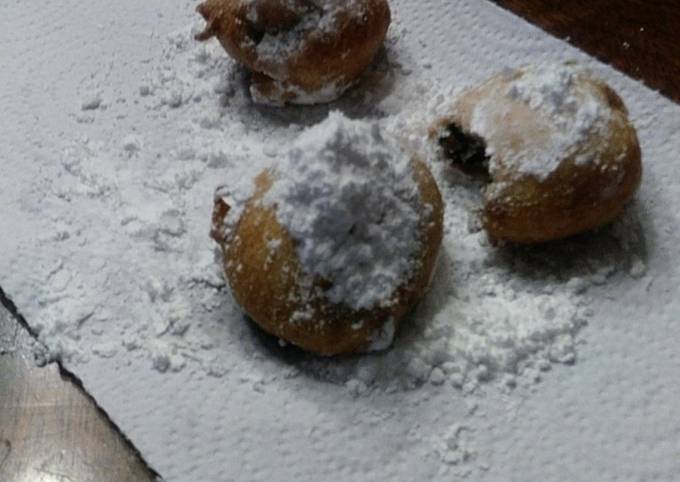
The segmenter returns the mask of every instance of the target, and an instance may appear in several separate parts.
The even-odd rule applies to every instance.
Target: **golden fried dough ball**
[[[609,223],[620,214],[639,186],[642,172],[641,153],[636,133],[623,102],[613,89],[583,68],[573,63],[526,67],[498,74],[480,85],[467,90],[456,100],[450,113],[437,121],[429,134],[438,144],[440,153],[464,171],[487,172],[489,183],[484,191],[484,226],[492,240],[525,244],[538,243],[565,238]]]
[[[391,169],[385,158],[390,152],[380,147],[370,149],[371,160],[362,158],[361,139],[331,127],[326,134],[317,132],[291,151],[298,165],[283,172],[267,169],[256,178],[254,192],[229,230],[225,230],[225,221],[230,209],[218,195],[213,216],[213,236],[223,251],[225,272],[234,297],[243,310],[264,330],[304,349],[324,355],[331,355],[387,348],[399,323],[424,296],[429,287],[443,235],[443,205],[438,187],[427,166],[419,160],[403,160],[404,169],[396,173],[393,185],[386,183],[390,176],[364,177],[367,172]],[[325,136],[324,147],[319,149],[315,136]],[[362,121],[341,121],[340,125],[356,126]],[[336,160],[325,161],[339,151]],[[369,130],[367,136],[379,135]]]
[[[255,102],[280,105],[285,103],[308,104],[328,102],[334,100],[355,83],[382,46],[390,23],[390,9],[387,0],[207,0],[196,8],[208,23],[205,30],[196,37],[201,41],[216,36],[229,55],[252,71],[251,93]]]

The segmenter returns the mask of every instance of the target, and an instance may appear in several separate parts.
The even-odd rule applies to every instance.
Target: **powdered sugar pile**
[[[597,97],[588,85],[584,85],[583,77],[591,75],[584,67],[569,63],[550,63],[522,68],[516,77],[514,71],[508,71],[509,79],[505,99],[525,104],[541,117],[541,124],[534,127],[515,126],[507,116],[508,102],[500,102],[495,94],[482,99],[474,106],[471,122],[471,131],[487,141],[486,154],[490,156],[489,169],[495,173],[500,163],[518,174],[531,175],[544,180],[567,158],[582,148],[582,144],[597,134],[602,134],[613,112],[603,98]],[[536,129],[532,134],[531,142],[511,143],[512,135],[499,135],[500,132],[511,132],[513,128]],[[593,162],[593,156],[578,157],[577,162]],[[499,150],[504,158],[499,159]]]
[[[381,133],[380,125],[376,122],[352,121],[334,111],[324,122],[304,132],[276,165],[277,178],[267,197],[267,202],[276,205],[278,219],[296,242],[299,258],[308,273],[318,275],[334,284],[325,294],[333,303],[343,303],[355,309],[370,309],[390,302],[396,289],[407,281],[413,272],[415,259],[420,247],[421,218],[427,215],[426,207],[420,203],[418,190],[411,167],[409,154],[405,152],[392,140]]]

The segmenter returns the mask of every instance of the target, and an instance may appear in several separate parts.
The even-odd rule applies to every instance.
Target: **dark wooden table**
[[[514,12],[556,36],[565,40],[634,78],[638,79],[675,101],[680,103],[680,0],[564,0],[556,1],[534,0],[495,0],[497,4]]]
[[[12,316],[9,312],[0,306],[0,482],[138,482],[155,480],[155,475],[147,468],[134,449],[123,438],[72,377],[61,372],[57,364],[37,367],[30,348],[30,335]]]
[[[0,482],[110,482],[155,480],[155,475],[145,465],[132,446],[124,439],[73,378],[53,364],[40,368],[34,364],[29,346],[30,335],[8,312],[0,307]],[[513,11],[557,36],[569,41],[633,77],[640,79],[670,98],[680,103],[680,0],[566,0],[551,2],[540,0],[497,0],[498,4]]]

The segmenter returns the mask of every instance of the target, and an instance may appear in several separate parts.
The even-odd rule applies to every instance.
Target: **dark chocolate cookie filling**
[[[488,177],[489,156],[486,155],[486,145],[483,139],[476,135],[464,132],[457,124],[450,124],[439,139],[439,143],[443,150],[446,157],[451,160],[454,166],[471,175]]]

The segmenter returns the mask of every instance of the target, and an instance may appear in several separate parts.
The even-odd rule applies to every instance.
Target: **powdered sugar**
[[[352,120],[334,111],[324,122],[304,132],[276,165],[277,178],[267,197],[267,202],[277,206],[278,219],[296,242],[300,261],[308,273],[320,276],[333,284],[326,294],[332,302],[346,304],[355,309],[369,309],[381,305],[390,305],[395,289],[407,282],[413,271],[420,244],[419,233],[422,229],[422,220],[427,214],[426,207],[420,203],[418,191],[410,164],[411,156],[388,137],[384,136],[378,123]]]
[[[481,99],[474,107],[471,122],[471,131],[487,141],[487,153],[490,157],[489,168],[492,173],[500,168],[499,163],[520,175],[531,175],[544,180],[566,159],[575,152],[597,132],[602,132],[612,114],[611,109],[603,99],[596,96],[591,89],[584,87],[582,77],[590,74],[583,68],[573,63],[549,63],[525,67],[517,73],[509,70],[507,90],[503,94],[506,99],[522,103],[535,111],[541,120],[534,129],[531,142],[520,143],[517,149],[510,141],[497,134],[502,129],[508,131],[506,123],[512,121],[506,118],[502,123],[503,109],[508,109],[508,104],[499,102],[496,94]],[[594,162],[594,156],[583,156],[577,157],[577,162]],[[528,125],[516,128],[531,129]]]
[[[441,188],[446,207],[443,251],[430,294],[397,334],[395,348],[379,356],[348,360],[305,359],[298,368],[337,383],[361,382],[366,390],[414,388],[433,376],[433,383],[441,383],[442,373],[450,386],[473,391],[479,382],[505,374],[533,380],[547,365],[576,359],[574,336],[589,316],[585,291],[560,288],[574,275],[551,268],[555,252],[533,260],[504,260],[502,254],[488,245],[485,234],[472,223],[474,207],[479,204],[478,190],[454,178],[448,166],[423,149],[424,129],[435,118],[443,88],[430,79],[395,69],[398,81],[387,97],[377,97],[359,92],[339,105],[344,111],[371,112],[384,118],[353,122],[334,112],[321,126],[305,130],[310,115],[319,122],[329,114],[326,107],[287,112],[254,109],[237,69],[216,43],[207,46],[192,44],[189,29],[172,35],[157,76],[146,79],[150,94],[142,97],[148,114],[167,116],[179,109],[186,118],[172,138],[154,142],[149,133],[105,142],[86,139],[74,142],[64,156],[63,171],[50,186],[57,199],[101,203],[111,215],[117,237],[110,239],[110,223],[97,213],[88,219],[88,237],[82,237],[82,215],[69,221],[69,247],[60,263],[45,272],[44,307],[32,320],[54,356],[76,362],[112,354],[112,350],[91,349],[82,339],[82,330],[91,327],[87,339],[105,337],[124,348],[119,352],[147,358],[156,370],[174,371],[195,365],[213,376],[233,371],[232,349],[222,346],[218,351],[212,338],[224,339],[221,322],[226,316],[237,337],[228,343],[249,343],[238,310],[228,295],[207,233],[213,189],[221,184],[219,192],[233,207],[224,229],[229,229],[252,192],[253,178],[265,168],[275,168],[281,176],[269,202],[281,201],[279,219],[300,243],[299,254],[311,271],[335,280],[334,298],[360,308],[388,298],[393,288],[412,270],[408,257],[417,246],[416,232],[422,209],[410,172],[410,157],[390,139],[397,138],[427,156]],[[589,283],[592,262],[594,283],[602,265],[611,267],[611,258],[585,260],[576,271]],[[99,285],[105,281],[127,289],[107,293],[106,309],[92,309]],[[107,242],[108,257],[98,262],[77,254]],[[169,93],[182,91],[183,104],[176,108],[163,101]],[[116,262],[124,253],[136,253],[137,264],[121,267]],[[375,344],[384,348],[393,333],[389,330]],[[159,141],[164,148],[157,156],[147,150]],[[381,231],[373,232],[370,227],[385,214]],[[303,133],[290,149],[286,143]],[[143,319],[144,323],[128,323],[127,319]],[[549,280],[535,274],[551,272]],[[423,109],[422,98],[433,100]]]
[[[303,15],[301,20],[293,29],[275,34],[265,33],[262,39],[255,47],[257,54],[258,60],[262,61],[274,66],[272,74],[280,76],[285,75],[286,69],[286,63],[290,60],[292,56],[301,54],[308,36],[311,31],[321,24],[322,15],[319,10],[314,9]]]
[[[340,26],[340,14],[353,17],[361,17],[365,11],[363,2],[356,0],[348,2],[344,0],[318,0],[310,3],[291,0],[282,5],[300,18],[290,29],[273,32],[264,32],[262,38],[256,42],[248,37],[245,41],[252,44],[257,55],[258,60],[265,63],[272,70],[270,74],[277,78],[285,76],[288,61],[303,53],[306,43],[311,39],[327,37],[336,35]],[[247,0],[246,5],[247,10],[246,17],[255,24],[260,21],[258,10],[267,6],[260,0]]]
[[[631,474],[677,474],[671,428],[667,440],[658,439],[659,426],[649,423],[650,409],[673,414],[661,401],[670,394],[675,370],[672,341],[660,346],[655,334],[672,334],[676,278],[662,274],[660,265],[674,266],[677,215],[665,208],[675,199],[670,172],[677,142],[661,148],[654,133],[671,136],[676,109],[610,71],[609,76],[630,87],[626,100],[641,96],[634,110],[645,122],[642,140],[655,157],[650,169],[658,183],[644,186],[645,205],[602,233],[537,249],[492,248],[475,220],[480,188],[428,155],[446,203],[446,235],[430,295],[401,326],[391,351],[351,358],[322,360],[279,345],[251,327],[232,301],[208,234],[214,189],[223,183],[222,195],[239,200],[247,199],[255,174],[275,166],[280,152],[301,130],[326,118],[327,108],[271,110],[252,105],[239,73],[217,44],[194,45],[189,27],[171,36],[163,52],[146,53],[145,48],[161,48],[159,38],[146,39],[159,17],[139,14],[153,4],[175,25],[193,17],[159,1],[138,3],[125,0],[111,14],[133,18],[128,31],[135,42],[97,42],[97,59],[79,58],[73,68],[105,93],[107,108],[61,115],[69,109],[80,110],[83,94],[70,72],[57,75],[45,93],[28,76],[9,83],[7,99],[18,98],[26,115],[8,108],[10,134],[0,196],[8,207],[0,274],[2,285],[51,352],[76,374],[166,480],[215,480],[252,474],[254,479],[309,481],[323,473],[332,480],[369,479],[451,480],[451,470],[482,480],[542,478],[560,446],[560,458],[584,463],[581,431],[593,436],[595,453],[614,456],[627,450],[604,434],[644,436],[658,449],[624,468]],[[423,141],[417,126],[428,126],[436,117],[425,99],[448,100],[448,84],[467,85],[495,71],[499,62],[472,62],[469,53],[495,59],[494,45],[515,38],[495,31],[521,29],[515,17],[505,26],[492,5],[477,1],[426,3],[403,1],[396,12],[409,22],[409,34],[397,19],[386,58],[375,70],[383,72],[333,106],[354,117],[368,118],[410,141]],[[69,35],[80,35],[103,8],[90,3],[62,17]],[[37,34],[32,11],[23,23],[13,22],[7,31],[54,49],[48,29]],[[32,148],[20,126],[33,126],[34,112],[47,106],[63,107],[43,112],[42,150]],[[656,402],[641,406],[624,397],[639,380],[655,382],[634,396]],[[665,302],[653,315],[629,308],[653,297]],[[446,84],[439,84],[409,55],[409,49],[437,70]],[[523,456],[539,430],[549,441],[532,452],[540,463]],[[59,60],[46,55],[40,68],[60,70]],[[660,105],[663,124],[643,113]],[[450,62],[453,45],[458,45],[465,62]],[[597,418],[610,409],[617,417],[598,426]],[[654,236],[649,257],[643,243],[646,230]],[[640,429],[634,434],[625,431],[624,418]],[[550,370],[561,363],[578,365],[572,370]],[[526,52],[537,52],[544,44],[530,44]],[[504,61],[519,65],[528,59],[515,57]],[[117,68],[107,71],[102,63],[111,60]],[[533,384],[543,378],[550,379],[537,390]],[[585,474],[578,462],[568,469]],[[470,37],[467,27],[484,32]],[[45,3],[47,13],[59,7]]]
[[[293,85],[283,83],[278,85],[287,93],[295,96],[295,104],[302,105],[311,105],[327,103],[331,102],[337,99],[344,91],[350,87],[346,84],[342,85],[336,81],[328,82],[321,88],[310,92]],[[254,102],[264,105],[277,106],[283,106],[284,103],[283,98],[269,97],[265,96],[255,87],[251,85],[250,94]]]
[[[489,244],[473,213],[480,202],[478,188],[459,178],[424,145],[426,129],[438,116],[449,88],[400,67],[414,60],[398,56],[391,65],[378,64],[367,76],[373,80],[370,90],[357,90],[334,107],[369,119],[352,122],[336,112],[318,127],[307,127],[328,117],[329,107],[280,110],[257,109],[252,105],[240,71],[215,42],[207,46],[193,43],[189,28],[172,35],[157,74],[145,80],[149,92],[141,97],[146,115],[182,119],[169,139],[162,132],[125,134],[108,142],[85,139],[74,141],[64,156],[63,171],[46,182],[56,198],[70,200],[65,215],[55,215],[65,226],[67,240],[61,263],[46,270],[40,314],[31,317],[54,356],[77,362],[114,353],[84,344],[82,331],[90,329],[87,339],[105,337],[129,354],[149,360],[149,366],[168,371],[199,367],[213,377],[233,371],[233,349],[211,340],[249,345],[253,343],[227,290],[208,233],[213,189],[233,207],[224,229],[230,229],[252,191],[254,177],[266,168],[275,168],[281,175],[269,202],[281,201],[279,218],[299,243],[299,255],[310,271],[335,280],[332,298],[361,308],[386,299],[412,268],[408,258],[418,245],[415,228],[427,207],[420,204],[410,172],[410,158],[393,138],[424,155],[439,182],[446,207],[443,251],[430,293],[396,336],[394,349],[378,356],[347,360],[304,359],[298,369],[340,384],[358,380],[366,389],[399,390],[446,379],[446,385],[472,391],[482,381],[508,376],[531,382],[553,363],[572,363],[576,358],[576,335],[590,315],[586,288],[597,283],[603,268],[610,277],[618,258],[595,256],[564,270],[554,261],[572,256],[556,248],[539,257],[510,259]],[[102,204],[113,218],[101,218],[100,211],[87,218],[88,235],[84,237],[83,216],[70,216],[73,202]],[[107,309],[92,307],[102,294],[96,287],[105,282],[124,288],[106,294]],[[79,255],[105,243],[108,256],[100,260]],[[163,101],[169,93],[182,91],[182,104],[176,108]],[[383,94],[377,72],[390,70],[388,95]],[[116,260],[136,252],[134,265],[120,267]],[[375,344],[384,348],[394,333],[389,329]],[[236,338],[225,338],[223,323],[225,316]],[[373,232],[369,226],[384,215],[380,230]],[[287,143],[302,134],[291,148]],[[157,153],[150,146],[163,146]]]
[[[245,46],[254,49],[258,63],[282,94],[280,98],[270,92],[263,95],[256,86],[251,87],[251,95],[255,102],[266,105],[281,105],[286,102],[286,98],[292,95],[296,104],[306,105],[330,102],[336,99],[355,82],[326,79],[324,85],[314,90],[303,89],[286,81],[290,64],[298,62],[312,42],[327,41],[339,35],[342,27],[350,19],[362,19],[366,13],[365,2],[357,0],[318,0],[311,2],[304,2],[293,0],[286,0],[281,6],[298,18],[290,28],[276,29],[264,29],[262,37],[255,40],[249,37],[244,38]],[[255,24],[264,20],[260,18],[260,10],[268,8],[266,3],[259,0],[247,0],[246,5],[247,10],[246,17]]]
[[[320,38],[336,35],[340,24],[340,14],[356,17],[364,16],[365,10],[363,2],[356,0],[315,0],[312,7],[291,1],[287,7],[299,14],[301,18],[292,29],[274,33],[265,33],[263,37],[255,47],[259,60],[274,65],[278,65],[280,69],[284,69],[287,61],[297,55],[301,54],[309,37]],[[258,16],[256,8],[260,0],[248,0],[248,17],[256,21]],[[285,72],[275,72],[274,75],[281,75]]]

